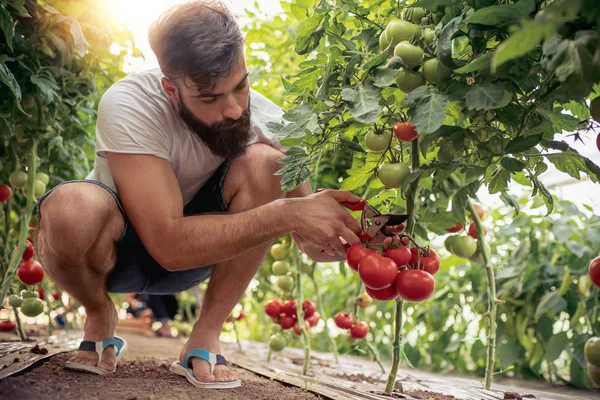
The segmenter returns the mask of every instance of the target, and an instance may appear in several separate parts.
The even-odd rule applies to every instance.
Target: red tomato
[[[43,268],[39,262],[29,259],[31,260],[23,261],[21,262],[17,270],[17,275],[19,279],[23,284],[30,285],[34,285],[40,283],[43,279],[45,274]]]
[[[396,288],[399,295],[407,301],[418,302],[422,301],[428,298],[433,294],[435,287],[435,282],[433,276],[425,271],[421,270],[402,270],[398,275],[396,282]]]
[[[316,310],[315,304],[312,301],[308,300],[304,300],[302,304],[302,308],[304,312],[304,318],[308,318],[314,314]]]
[[[54,301],[60,300],[59,299],[61,296],[60,292],[56,290],[52,292],[51,295]]]
[[[462,230],[464,226],[463,225],[461,222],[457,222],[453,227],[446,229],[445,230],[450,233],[454,233],[458,232]]]
[[[351,246],[348,250],[346,255],[347,257],[347,262],[351,269],[358,271],[358,266],[361,259],[367,255],[373,253],[373,251],[365,247],[361,244],[356,244]]]
[[[479,235],[476,224],[474,223],[473,223],[469,226],[468,233],[471,237],[475,239],[479,239]],[[487,235],[488,231],[488,230],[485,226],[484,228],[484,236]]]
[[[420,256],[420,264],[418,263],[417,258],[417,248],[410,248],[412,255],[411,265],[413,269],[421,269],[433,275],[439,270],[440,264],[440,258],[434,250],[430,249],[426,249],[422,248]]]
[[[396,278],[399,269],[393,260],[380,255],[376,253],[372,253],[362,259],[359,266],[359,275],[366,287],[377,290],[386,288],[392,285]]]
[[[367,323],[361,320],[358,324],[354,325],[350,328],[350,334],[353,338],[357,339],[361,339],[365,337],[368,333],[369,331],[369,327]]]
[[[236,319],[236,321],[240,321],[245,318],[246,314],[245,311],[242,310]]]
[[[296,315],[297,314],[296,305],[297,304],[296,300],[288,300],[283,303],[281,310],[281,312],[287,315],[287,316],[292,317]]]
[[[5,332],[12,331],[16,329],[16,324],[9,320],[3,320],[1,321],[0,322],[0,331]]]
[[[264,304],[264,310],[267,315],[272,318],[276,318],[280,315],[282,311],[282,307],[281,303],[277,300],[271,300]]]
[[[591,280],[594,284],[595,285],[600,288],[600,256],[592,260],[589,266],[589,275]]]
[[[396,248],[392,248],[386,251],[384,255],[389,258],[393,260],[398,267],[401,267],[405,265],[410,264],[412,258],[412,254],[410,250],[406,247],[400,247]]]
[[[482,207],[478,204],[474,204],[473,206],[476,211],[477,214],[480,219],[483,219],[484,215],[484,211]],[[472,217],[469,213],[469,218],[473,219],[472,218]]]
[[[37,291],[39,295],[39,299],[41,300],[45,300],[45,290],[42,288],[38,288]]]
[[[27,246],[23,254],[22,259],[24,261],[30,260],[34,255],[34,248],[32,243],[28,238],[27,240]]]
[[[376,290],[366,287],[365,290],[370,297],[376,300],[381,301],[388,301],[396,299],[398,295],[398,293],[395,285],[391,285],[390,287],[380,290]]]
[[[397,122],[394,127],[394,134],[399,141],[404,142],[411,142],[419,136],[415,128],[411,123],[407,122]]]
[[[349,329],[353,326],[354,322],[352,317],[350,314],[343,312],[338,312],[334,317],[334,321],[337,326],[342,329]]]
[[[406,247],[409,245],[410,241],[410,239],[406,236],[405,236],[401,238],[401,244]]]
[[[229,323],[232,322],[232,318],[231,313],[227,318],[225,322]]]
[[[282,314],[279,320],[279,323],[282,328],[282,329],[286,330],[292,328],[296,322],[294,318],[286,315]]]
[[[314,313],[314,314],[307,318],[306,317],[306,321],[308,321],[311,327],[313,327],[317,325],[320,319],[320,314],[317,312]]]
[[[0,185],[0,202],[5,202],[9,200],[12,196],[12,191],[10,187],[8,185],[4,184],[2,185]]]
[[[298,322],[296,322],[293,327],[294,333],[299,336],[301,335],[301,330],[299,326]],[[310,329],[310,325],[308,321],[306,319],[304,322],[306,330],[308,331]]]

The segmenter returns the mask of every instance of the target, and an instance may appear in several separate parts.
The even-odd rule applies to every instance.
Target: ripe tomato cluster
[[[344,312],[338,312],[334,317],[334,323],[341,329],[349,330],[350,336],[355,339],[361,339],[365,338],[369,331],[369,325],[364,321],[360,321],[355,323],[353,316],[351,314]]]
[[[353,245],[347,252],[347,262],[351,269],[356,270],[365,286],[366,293],[375,300],[384,301],[394,300],[399,296],[408,301],[419,302],[428,298],[434,293],[435,283],[433,276],[440,268],[440,258],[434,250],[426,248],[407,247],[408,242],[403,239],[408,239],[405,235],[399,243],[395,242],[381,254],[360,244]]]
[[[267,315],[272,318],[274,322],[280,325],[283,330],[287,330],[293,328],[295,334],[299,336],[301,335],[301,329],[298,323],[297,316],[297,304],[296,300],[288,300],[283,303],[276,299],[265,302],[264,310]],[[305,300],[302,304],[302,309],[304,316],[305,327],[307,331],[312,327],[316,326],[320,319],[320,315],[316,310],[315,304],[310,300]]]

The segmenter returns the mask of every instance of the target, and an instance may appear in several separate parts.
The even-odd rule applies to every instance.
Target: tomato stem
[[[295,244],[292,244],[293,250],[292,254],[294,259],[294,264],[296,271],[296,300],[297,322],[301,332],[303,340],[304,352],[305,353],[303,367],[303,375],[307,375],[310,363],[310,337],[306,329],[304,317],[304,313],[302,307],[303,297],[302,299],[301,280],[301,275],[299,269],[300,269],[301,257],[299,250]]]
[[[13,307],[17,328],[18,333],[21,340],[21,341],[25,341],[27,338],[20,319],[18,309]]]
[[[362,280],[360,280],[357,286],[354,298],[353,314],[352,312],[354,322],[355,321],[358,321],[359,316],[358,313],[358,304],[357,300],[358,296],[360,296],[362,289],[363,284]]]
[[[339,363],[337,346],[335,342],[331,336],[327,323],[328,319],[327,315],[325,311],[322,299],[317,282],[314,276],[315,267],[314,269],[314,262],[311,274],[309,276],[312,281],[317,299],[317,308],[322,318],[325,323],[324,330],[329,342],[331,352],[333,353],[335,364]]]
[[[373,356],[375,361],[376,361],[380,368],[382,373],[385,373],[385,370],[382,364],[378,354],[376,350],[372,344],[368,340],[364,339],[365,342],[369,350]]]
[[[385,388],[385,393],[390,396],[393,391],[402,354],[401,350],[402,342],[401,334],[403,322],[403,310],[404,300],[398,296],[396,308],[394,330],[394,336],[392,356],[392,365]],[[415,223],[415,200],[417,196],[419,181],[418,177],[410,185],[406,193],[407,213],[409,216],[407,221],[406,232],[407,236],[411,237],[414,235]],[[412,171],[415,171],[420,165],[420,155],[419,151],[418,138],[411,142],[411,163]]]
[[[30,217],[35,205],[34,200],[34,190],[36,175],[37,147],[37,141],[32,139],[28,162],[28,181],[27,185],[28,189],[25,211],[21,218],[20,232],[16,248],[13,250],[9,265],[0,288],[0,301],[3,301],[7,294],[13,278],[27,246],[26,240],[28,232]]]
[[[238,331],[234,320],[233,317],[231,321],[237,344],[240,351],[242,351],[243,350],[241,344],[239,337]]]
[[[273,351],[270,348],[269,350],[267,360],[267,362],[270,362]]]

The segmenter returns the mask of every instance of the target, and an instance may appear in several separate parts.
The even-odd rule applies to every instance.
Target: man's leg
[[[195,324],[189,340],[181,354],[180,361],[190,349],[201,348],[216,353],[220,353],[219,338],[224,323],[231,311],[238,302],[263,261],[270,244],[266,244],[250,251],[235,259],[216,264],[212,273],[199,318]],[[223,194],[230,213],[240,212],[264,205],[284,196],[280,188],[280,177],[272,175],[283,166],[276,162],[283,154],[266,145],[256,144],[249,147],[245,155],[233,161],[224,182]],[[214,374],[210,374],[210,367],[207,361],[193,357],[192,362],[196,378],[201,381],[227,381],[239,379],[237,373],[221,365],[216,365]]]
[[[113,337],[117,319],[116,308],[106,292],[106,279],[116,262],[116,242],[124,231],[124,220],[115,200],[107,190],[94,183],[66,183],[51,192],[41,205],[36,250],[47,273],[54,281],[82,304],[86,311],[86,321],[84,327],[84,340],[98,341]],[[79,351],[68,361],[95,365],[98,359],[96,351]],[[104,350],[100,368],[112,371],[116,359],[113,345]]]

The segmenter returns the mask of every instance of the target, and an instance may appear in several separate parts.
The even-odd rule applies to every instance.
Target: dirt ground
[[[233,367],[240,375],[243,382],[241,388],[216,390],[195,388],[185,378],[169,372],[169,364],[178,357],[182,344],[179,340],[160,338],[148,338],[124,335],[127,339],[129,348],[127,353],[121,361],[115,374],[102,376],[64,369],[61,367],[71,354],[60,354],[49,359],[40,366],[35,366],[26,372],[0,380],[0,399],[23,400],[78,399],[125,399],[129,400],[160,399],[172,399],[176,400],[191,399],[266,399],[311,400],[321,398],[315,395],[298,388],[286,386],[278,382],[263,378],[245,370]],[[148,357],[143,351],[152,348],[152,357]]]

